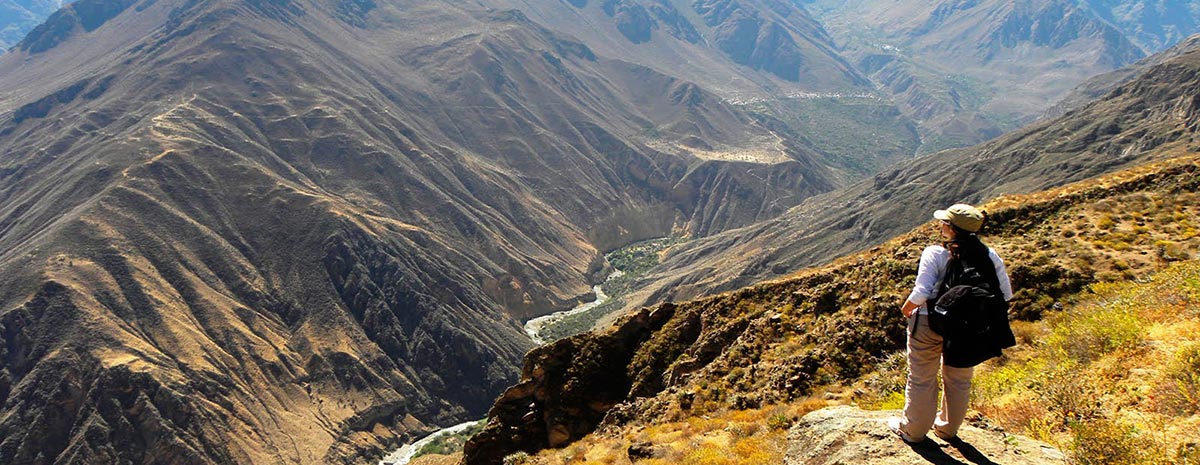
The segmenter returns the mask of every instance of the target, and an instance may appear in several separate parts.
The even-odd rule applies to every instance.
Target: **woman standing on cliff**
[[[985,222],[985,214],[974,207],[964,204],[956,204],[945,210],[937,210],[934,215],[945,244],[926,247],[921,256],[915,286],[900,310],[908,320],[907,357],[909,369],[905,391],[905,405],[902,417],[891,421],[888,426],[906,442],[915,443],[923,441],[931,428],[940,439],[951,440],[956,437],[967,411],[973,368],[947,366],[943,357],[943,338],[929,327],[928,308],[933,306],[952,257],[979,264],[985,253],[993,266],[1002,298],[1006,301],[1012,298],[1011,286],[1003,261],[995,252],[980,241],[978,234]],[[944,391],[941,404],[938,409],[938,373],[941,368]]]

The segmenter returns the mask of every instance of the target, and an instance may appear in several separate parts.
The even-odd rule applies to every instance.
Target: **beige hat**
[[[945,210],[938,210],[934,212],[934,218],[947,222],[963,230],[974,233],[979,231],[983,224],[984,218],[984,213],[971,205],[963,204],[956,204]]]

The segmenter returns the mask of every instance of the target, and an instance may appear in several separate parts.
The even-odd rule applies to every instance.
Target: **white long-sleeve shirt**
[[[935,298],[938,291],[937,286],[945,274],[947,266],[951,257],[951,251],[940,245],[933,245],[924,249],[921,256],[915,285],[907,300],[921,306],[919,313],[928,313],[924,304],[929,300]],[[1013,296],[1010,279],[1007,274],[1005,265],[995,251],[989,248],[989,257],[994,264],[999,286],[1005,300],[1010,300]]]

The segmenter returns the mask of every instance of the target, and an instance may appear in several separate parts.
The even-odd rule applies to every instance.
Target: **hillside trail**
[[[930,434],[924,442],[913,445],[905,443],[888,428],[887,421],[899,415],[899,410],[868,411],[848,406],[836,406],[815,411],[806,415],[788,431],[788,450],[784,461],[785,465],[815,465],[861,463],[876,465],[908,465],[913,464],[956,465],[1064,465],[1068,463],[1063,453],[1049,445],[1026,437],[1008,434],[998,429],[964,425],[959,433],[959,440],[946,442]]]

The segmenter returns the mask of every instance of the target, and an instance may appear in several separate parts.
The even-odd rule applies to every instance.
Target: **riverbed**
[[[464,431],[484,420],[476,420],[449,427],[432,433],[413,443],[407,444],[387,455],[378,463],[381,465],[406,465],[414,458],[415,454],[419,451],[426,445],[443,436],[454,434]]]
[[[564,318],[591,310],[607,302],[611,298],[603,291],[603,285],[610,280],[623,276],[624,272],[620,270],[616,270],[606,278],[605,282],[594,286],[593,291],[595,299],[589,302],[583,303],[571,309],[532,319],[526,322],[524,328],[528,336],[538,345],[542,345],[548,342],[541,335],[544,329],[557,323]],[[389,454],[384,459],[380,461],[380,465],[407,465],[422,448],[442,436],[459,433],[484,420],[476,420],[437,431],[413,443],[405,445]]]
[[[602,284],[593,286],[593,291],[596,297],[592,301],[580,304],[572,309],[532,319],[527,322],[524,327],[527,334],[536,344],[541,345],[547,342],[540,337],[540,332],[546,327],[553,324],[566,317],[587,311],[605,303],[610,297],[603,291]],[[382,465],[407,465],[423,447],[443,436],[459,433],[484,420],[477,420],[445,428],[435,432],[411,444],[407,444],[387,455],[378,463]],[[623,275],[622,271],[616,270],[606,278],[605,282]]]
[[[548,342],[541,335],[544,328],[572,315],[588,311],[605,303],[610,297],[603,291],[603,284],[598,284],[593,287],[593,292],[596,296],[594,300],[579,305],[569,310],[558,312],[529,320],[524,326],[527,335],[538,345],[542,345]],[[605,282],[621,276],[625,273],[620,270],[616,270],[606,278]]]

